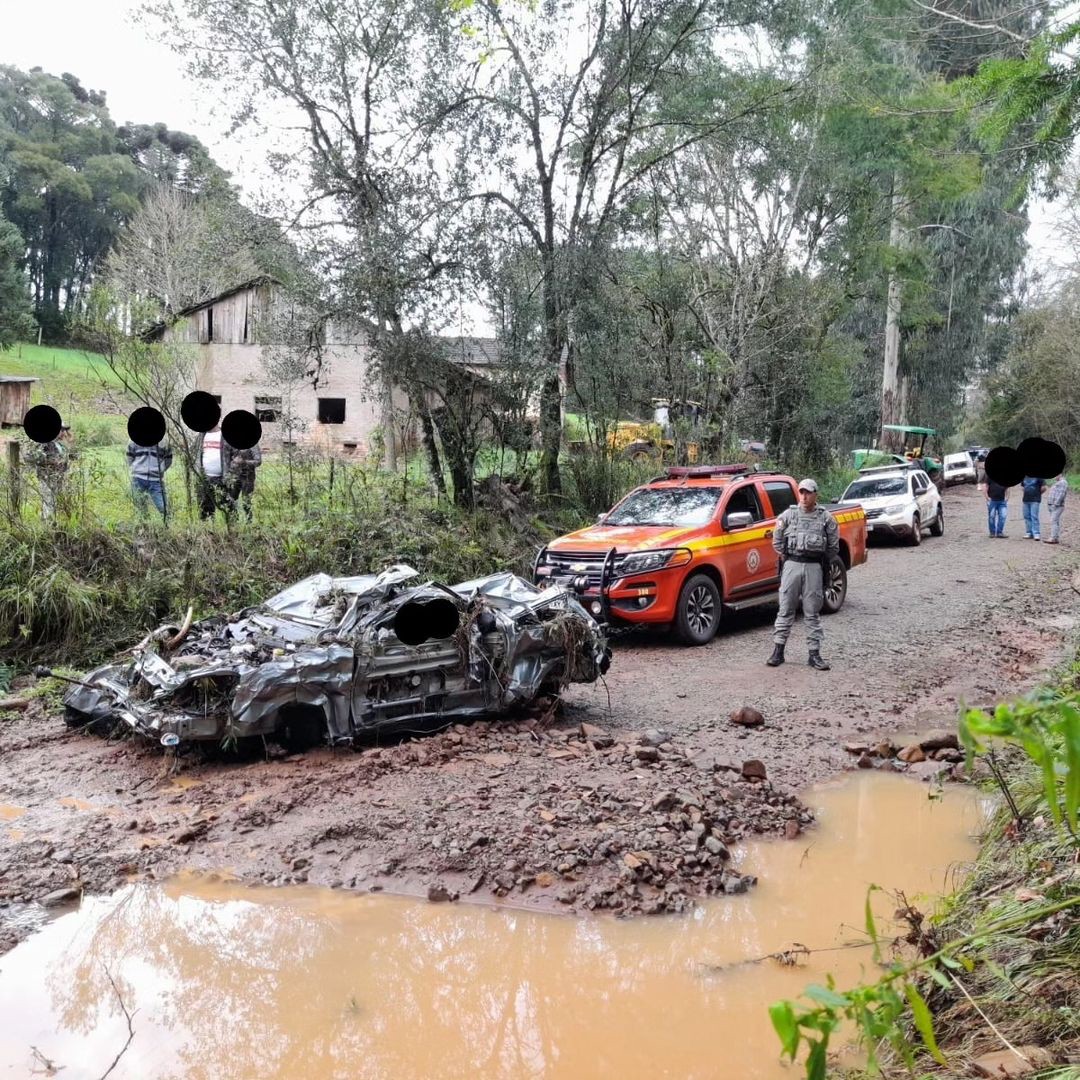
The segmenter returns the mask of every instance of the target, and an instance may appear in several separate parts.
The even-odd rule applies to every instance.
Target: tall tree
[[[95,269],[116,238],[122,224],[137,210],[142,178],[136,166],[117,147],[115,128],[109,117],[103,95],[84,89],[74,76],[53,77],[36,68],[27,74],[10,67],[0,67],[0,156],[5,164],[0,206],[18,228],[26,244],[25,266],[39,323],[48,337],[55,339],[63,335],[66,315],[77,309],[86,296]]]
[[[29,336],[33,325],[25,277],[21,268],[24,252],[24,243],[17,229],[0,214],[0,349],[4,349]]]
[[[473,172],[467,199],[485,202],[533,251],[539,267],[545,372],[540,394],[544,481],[549,491],[560,490],[558,463],[565,373],[572,360],[575,308],[596,269],[596,255],[619,235],[620,219],[653,169],[750,112],[765,110],[772,98],[746,98],[733,92],[739,85],[722,64],[722,34],[753,23],[753,6],[734,3],[721,9],[702,0],[648,0],[632,5],[606,0],[547,0],[535,5],[506,5],[494,0],[480,0],[460,10],[462,73],[443,91],[445,98],[435,117],[453,117],[459,137],[457,157]]]

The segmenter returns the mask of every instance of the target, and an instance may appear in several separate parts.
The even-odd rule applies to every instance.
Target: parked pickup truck
[[[746,465],[675,467],[632,491],[594,525],[556,539],[539,552],[533,573],[537,583],[571,584],[593,615],[605,622],[636,624],[669,624],[679,639],[691,645],[704,645],[718,633],[723,609],[736,610],[773,600],[779,588],[778,561],[771,544],[777,516],[798,500],[796,482],[787,475],[758,471]],[[866,561],[866,517],[861,507],[827,507],[839,523],[840,553],[827,574],[824,611],[833,613],[842,607],[847,591],[847,570]]]

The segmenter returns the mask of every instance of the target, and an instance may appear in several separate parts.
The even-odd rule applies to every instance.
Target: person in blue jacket
[[[1024,477],[1022,484],[1023,493],[1022,497],[1025,528],[1025,539],[1041,540],[1040,529],[1040,514],[1042,495],[1046,483],[1042,478],[1034,477]]]

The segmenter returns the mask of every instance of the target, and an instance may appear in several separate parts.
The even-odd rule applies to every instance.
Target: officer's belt
[[[816,556],[809,556],[791,555],[789,556],[784,556],[785,560],[791,562],[809,564],[819,563],[823,561],[825,557],[824,555]]]

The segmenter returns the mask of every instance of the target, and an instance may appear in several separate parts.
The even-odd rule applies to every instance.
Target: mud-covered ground
[[[161,878],[184,869],[221,872],[264,883],[308,883],[564,910],[594,909],[631,913],[681,910],[701,895],[741,890],[752,882],[753,866],[732,866],[729,848],[750,833],[796,837],[813,822],[794,792],[856,763],[846,745],[909,744],[917,732],[952,726],[960,703],[977,705],[1026,688],[1064,654],[1080,605],[1070,583],[1078,548],[1023,541],[1015,505],[1006,542],[987,538],[982,495],[968,488],[947,492],[947,534],[916,549],[882,542],[851,576],[846,607],[826,622],[827,674],[806,668],[802,625],[797,623],[783,668],[767,668],[773,605],[733,615],[711,646],[688,650],[655,633],[619,637],[606,683],[570,689],[559,712],[452,728],[389,746],[233,761],[163,756],[160,750],[75,732],[37,706],[0,718],[0,951],[28,931],[48,906],[85,891],[108,891],[130,880]],[[765,723],[747,728],[729,718],[743,708],[760,711]],[[923,762],[912,767],[923,776],[940,766]]]

